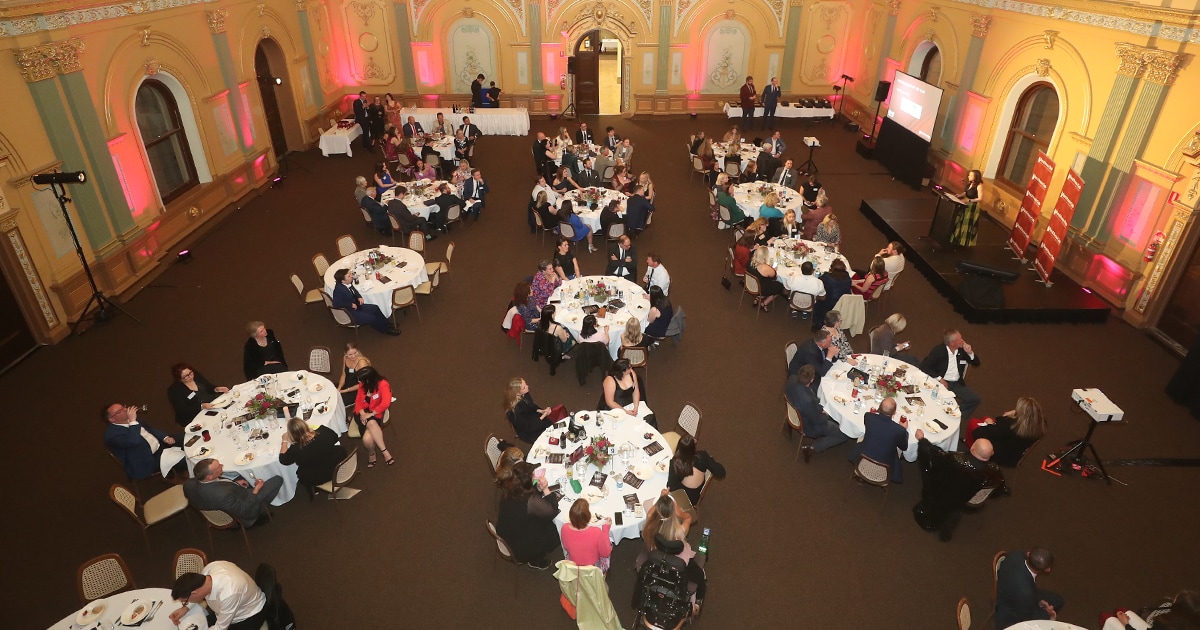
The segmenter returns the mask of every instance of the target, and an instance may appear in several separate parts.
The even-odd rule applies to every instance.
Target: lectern
[[[947,248],[951,246],[951,239],[958,216],[966,209],[966,205],[943,190],[936,190],[937,202],[934,215],[928,235],[937,245]]]

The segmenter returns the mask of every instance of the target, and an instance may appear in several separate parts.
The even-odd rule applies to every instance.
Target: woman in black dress
[[[699,501],[706,472],[711,472],[717,479],[723,479],[726,475],[725,468],[705,451],[697,450],[694,436],[684,433],[680,438],[670,465],[668,476],[667,489],[672,492],[682,490],[693,506]]]
[[[206,379],[186,363],[178,363],[171,367],[172,376],[177,380],[167,388],[168,398],[175,412],[175,421],[181,426],[186,427],[202,410],[212,408],[211,402],[221,393],[228,392],[229,387],[215,387]]]
[[[281,343],[277,340],[272,330],[266,328],[262,321],[252,321],[247,326],[250,336],[244,346],[244,372],[246,380],[253,380],[264,374],[274,374],[288,371]]]
[[[534,443],[551,422],[546,419],[552,411],[551,407],[539,408],[533,400],[526,382],[523,378],[516,377],[510,380],[505,390],[504,404],[506,416],[516,433],[518,438],[529,443]]]
[[[769,310],[770,304],[780,295],[784,294],[784,287],[777,277],[776,271],[769,263],[769,248],[760,246],[755,248],[750,263],[746,267],[746,275],[755,277],[759,281],[760,295],[753,300],[755,306],[765,312]]]
[[[371,365],[371,361],[361,353],[354,342],[346,343],[346,348],[343,358],[343,370],[337,387],[345,405],[350,406],[354,404],[359,386],[359,375],[362,369]]]
[[[673,307],[667,296],[663,293],[661,287],[653,284],[648,291],[651,308],[648,314],[648,321],[644,334],[642,345],[649,346],[658,344],[661,339],[666,337],[667,330],[673,317]]]
[[[1046,420],[1040,403],[1031,397],[1020,397],[1017,402],[1015,408],[995,418],[972,419],[968,424],[968,433],[965,442],[968,449],[977,439],[987,439],[991,441],[994,451],[991,461],[1002,467],[1016,467],[1024,455],[1046,432]]]
[[[821,280],[825,289],[825,299],[816,302],[814,306],[812,330],[816,330],[823,324],[827,313],[834,308],[841,297],[852,292],[852,279],[846,268],[845,263],[839,258],[831,263],[829,272],[821,275]]]
[[[549,568],[550,562],[546,556],[560,546],[559,534],[553,520],[559,512],[558,506],[545,498],[546,492],[544,482],[540,480],[535,488],[533,478],[534,465],[527,462],[520,462],[513,467],[513,475],[503,487],[496,525],[497,534],[507,543],[515,561],[525,563],[534,568],[542,570]]]
[[[970,170],[968,174],[964,192],[957,198],[968,206],[956,215],[954,228],[950,240],[954,246],[973,247],[976,243],[979,214],[979,202],[983,194],[982,181],[982,173],[978,170]]]
[[[381,98],[377,95],[368,107],[367,113],[371,128],[371,134],[372,138],[383,138],[385,132],[387,113]]]
[[[296,464],[299,483],[311,489],[321,484],[331,481],[336,467],[346,456],[345,448],[338,443],[339,439],[335,431],[325,426],[319,426],[315,431],[301,418],[292,418],[287,425],[288,435],[282,442],[279,458],[280,463],[286,465]]]
[[[597,409],[601,411],[613,410],[622,411],[631,416],[636,417],[641,397],[639,384],[628,359],[618,359],[612,363],[608,372],[602,384],[602,395],[597,405]]]

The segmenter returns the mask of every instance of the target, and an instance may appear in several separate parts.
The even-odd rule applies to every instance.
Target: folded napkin
[[[172,447],[164,450],[160,455],[160,471],[165,478],[171,469],[182,460],[186,457],[184,451],[181,447]]]

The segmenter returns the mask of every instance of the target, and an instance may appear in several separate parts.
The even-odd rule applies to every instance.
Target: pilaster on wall
[[[323,106],[323,92],[317,62],[317,58],[310,27],[307,6],[308,0],[296,0],[297,18],[299,23],[301,38],[305,53],[305,68],[308,79],[308,86],[309,98],[318,110]]]
[[[799,36],[804,5],[802,0],[793,0],[789,3],[785,35],[785,47],[780,76],[780,89],[785,92],[792,90],[792,81],[795,71],[795,60],[798,55],[799,45]]]
[[[213,45],[224,84],[228,91],[228,97],[232,115],[236,123],[236,129],[250,129],[254,121],[246,120],[245,114],[248,110],[245,106],[236,73],[226,29],[227,9],[217,9],[206,13],[208,27],[212,36]],[[244,156],[249,156],[253,151],[253,147],[246,144],[242,133],[237,133],[237,142]]]
[[[670,46],[670,37],[673,12],[671,2],[667,0],[661,0],[660,4],[659,19],[657,63],[655,96],[664,96],[668,94]]]
[[[958,145],[958,126],[969,99],[968,93],[972,90],[982,51],[992,20],[990,15],[971,14],[972,34],[957,91],[950,98],[941,136],[945,151],[952,154]]]

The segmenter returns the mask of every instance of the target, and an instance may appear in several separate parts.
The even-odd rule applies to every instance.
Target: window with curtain
[[[135,101],[136,116],[142,139],[158,190],[164,204],[177,197],[188,189],[197,184],[198,180],[177,104],[169,89],[159,81],[147,80],[139,87]]]
[[[1032,174],[1038,151],[1047,152],[1058,117],[1059,109],[1057,94],[1053,86],[1047,83],[1035,83],[1021,95],[1008,131],[996,180],[1019,189],[1025,189]]]

